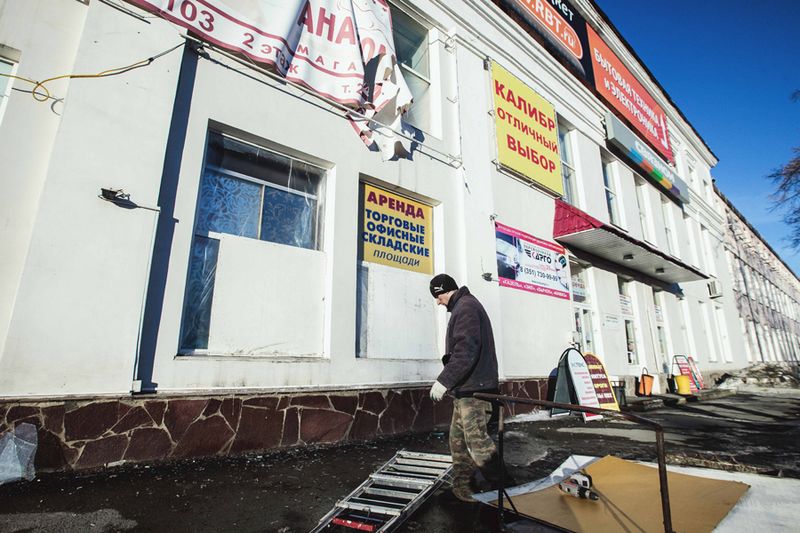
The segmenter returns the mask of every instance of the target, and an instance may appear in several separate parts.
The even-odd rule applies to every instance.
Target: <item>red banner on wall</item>
[[[379,148],[385,159],[401,154],[396,142],[403,142],[405,151],[410,152],[410,144],[394,135],[401,127],[401,116],[411,104],[412,96],[400,69],[395,50],[389,4],[384,0],[284,0],[280,1],[248,0],[126,0],[131,3],[187,29],[193,36],[246,57],[257,63],[270,66],[287,80],[306,87],[322,97],[356,108],[365,118],[349,115],[351,122],[365,144]],[[373,119],[392,128],[377,128],[369,120]]]
[[[667,160],[674,163],[674,159],[667,132],[667,120],[664,112],[647,91],[594,30],[591,26],[587,25],[595,87],[598,92],[607,102],[621,113],[642,136]]]

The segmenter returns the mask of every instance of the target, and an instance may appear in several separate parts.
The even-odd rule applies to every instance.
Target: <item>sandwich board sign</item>
[[[701,387],[696,378],[692,366],[693,361],[692,358],[682,355],[675,355],[673,358],[673,375],[674,373],[674,366],[678,367],[679,374],[689,378],[690,388],[691,392],[694,393],[699,391]]]
[[[692,371],[693,377],[697,385],[698,389],[704,389],[705,387],[703,378],[701,373],[694,360],[691,356],[688,356],[689,367]]]
[[[559,361],[554,401],[558,403],[571,403],[583,406],[601,408],[588,366],[582,354],[576,348],[570,348],[563,352]],[[584,421],[597,420],[602,419],[602,415],[587,413],[582,413]],[[568,410],[560,409],[552,409],[551,416],[567,414]]]
[[[583,357],[587,364],[598,401],[601,408],[611,410],[620,411],[619,406],[605,368],[603,363],[596,355],[587,352]]]
[[[557,403],[567,404],[572,403],[571,385],[569,381],[569,372],[567,364],[566,351],[560,356],[556,372],[555,391],[553,395],[553,401]],[[564,415],[569,413],[569,410],[554,407],[551,411],[551,417]]]

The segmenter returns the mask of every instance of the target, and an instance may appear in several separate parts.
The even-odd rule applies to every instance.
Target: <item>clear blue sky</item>
[[[790,231],[782,221],[782,213],[771,211],[769,196],[775,187],[766,176],[791,158],[793,147],[800,146],[800,102],[792,102],[791,94],[800,88],[800,0],[672,0],[595,0],[720,160],[711,173],[720,189],[792,269],[800,277],[800,254],[790,249],[786,240]]]

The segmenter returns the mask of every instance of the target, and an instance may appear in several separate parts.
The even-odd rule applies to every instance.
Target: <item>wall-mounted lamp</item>
[[[160,208],[138,204],[130,199],[130,194],[125,192],[123,189],[115,189],[108,187],[104,188],[101,188],[101,194],[97,196],[106,201],[113,203],[117,206],[127,209],[143,209],[156,212],[160,212]]]
[[[101,188],[101,197],[106,200],[113,201],[130,201],[130,194],[125,193],[123,189]]]
[[[662,275],[665,273],[665,269],[661,267],[659,267],[655,269],[655,273],[658,275]]]
[[[630,254],[627,254],[623,255],[623,260],[626,261],[631,261],[634,259],[634,255],[629,253]]]

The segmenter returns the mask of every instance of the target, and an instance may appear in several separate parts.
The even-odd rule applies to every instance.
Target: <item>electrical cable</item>
[[[34,85],[31,94],[34,99],[39,102],[44,102],[52,98],[51,94],[45,85],[51,82],[62,79],[86,79],[108,77],[126,73],[136,69],[148,66],[157,59],[185,45],[184,41],[162,52],[150,57],[136,62],[126,66],[108,69],[95,74],[68,74],[52,77],[39,81],[33,80],[25,77],[7,74],[0,74],[2,76],[23,81]]]

